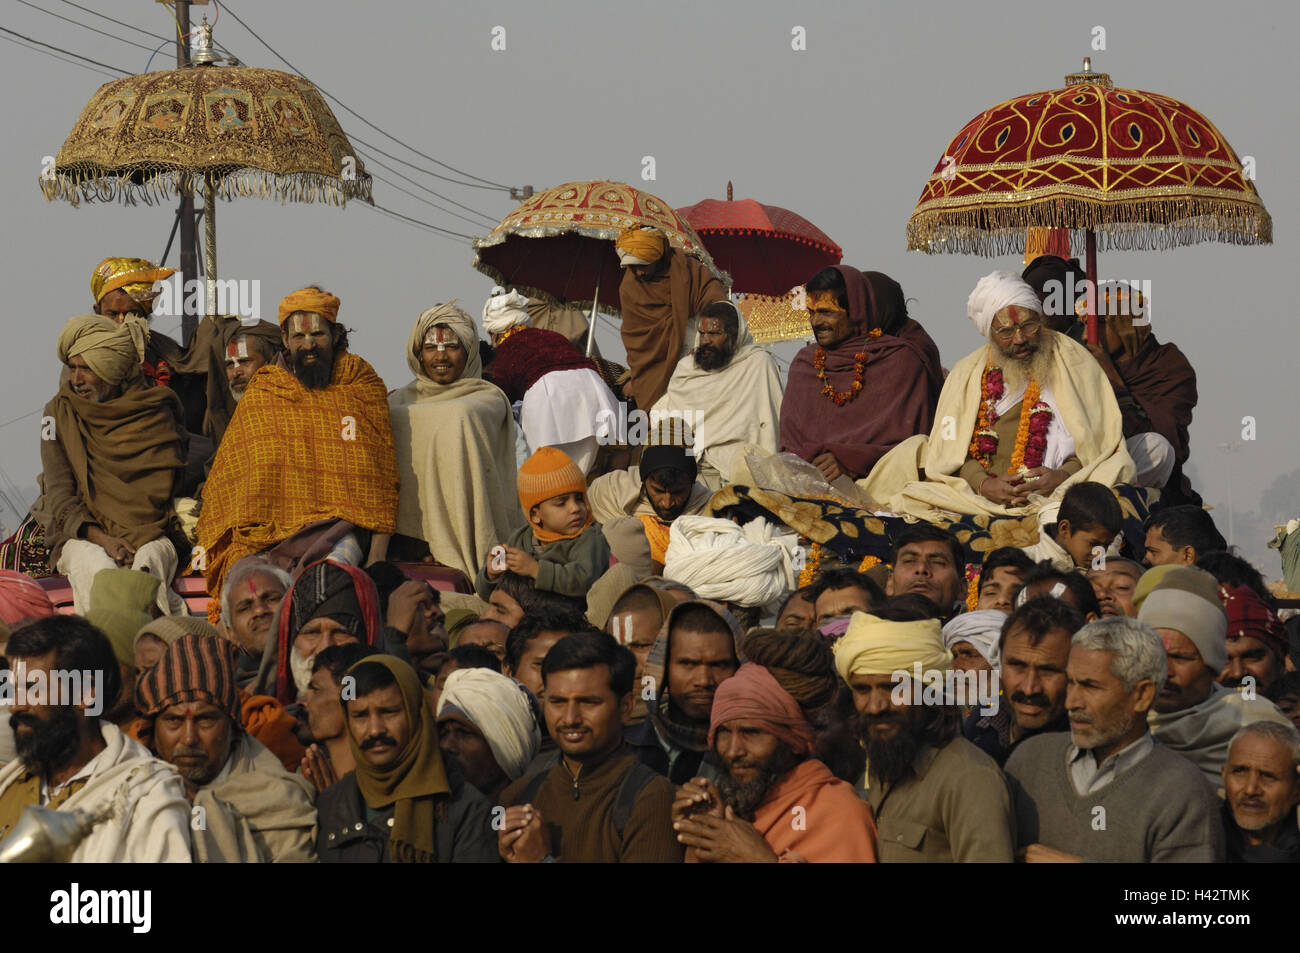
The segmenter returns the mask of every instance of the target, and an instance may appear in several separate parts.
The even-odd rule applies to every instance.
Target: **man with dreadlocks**
[[[807,713],[829,705],[836,695],[837,681],[831,649],[810,632],[792,636],[768,631],[754,634],[745,642],[745,653],[752,660],[719,686],[712,707],[709,742],[725,769],[716,786],[700,777],[681,787],[673,806],[674,826],[689,862],[875,862],[876,832],[870,808],[857,795],[852,785],[835,777],[825,764],[813,756],[815,734]]]

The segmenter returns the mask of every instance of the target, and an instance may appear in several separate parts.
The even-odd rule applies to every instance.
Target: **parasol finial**
[[[212,45],[212,27],[207,21],[205,13],[202,24],[198,27],[196,44],[191,59],[192,65],[204,65],[209,66],[214,63],[214,57]]]
[[[1096,85],[1105,88],[1114,88],[1110,77],[1108,73],[1092,72],[1090,57],[1084,57],[1082,69],[1079,73],[1072,73],[1065,76],[1065,86],[1080,85]]]
[[[733,201],[733,183],[729,180],[727,184],[727,201]]]

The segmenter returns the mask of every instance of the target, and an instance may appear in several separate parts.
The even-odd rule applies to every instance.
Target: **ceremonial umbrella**
[[[235,195],[301,202],[323,201],[342,206],[349,197],[371,201],[371,180],[327,104],[313,85],[301,76],[265,69],[237,66],[198,65],[131,76],[105,84],[91,97],[40,185],[48,201],[61,197],[76,206],[81,199],[149,204],[203,189],[205,236],[204,243],[208,314],[217,314],[215,204],[218,195],[230,201]],[[210,61],[210,27],[204,26],[194,62]]]
[[[732,182],[727,183],[727,201],[708,199],[676,211],[696,230],[716,263],[732,277],[733,291],[778,298],[822,269],[840,262],[843,250],[817,227],[795,212],[776,206],[762,204],[752,199],[733,200]]]
[[[597,307],[617,313],[622,308],[618,293],[623,273],[613,243],[624,229],[648,224],[662,231],[673,248],[698,259],[726,285],[727,277],[720,272],[691,226],[667,203],[653,195],[623,183],[607,181],[587,181],[564,184],[536,194],[524,201],[485,237],[474,241],[474,267],[503,285],[512,286],[524,294],[563,304],[591,305],[592,313],[588,336],[588,353],[593,343]]]
[[[1253,244],[1272,243],[1272,222],[1253,184],[1229,143],[1209,120],[1186,104],[1156,93],[1114,87],[1107,73],[1093,73],[1087,58],[1082,72],[1066,75],[1064,88],[1027,94],[989,108],[968,122],[947,145],[927,182],[907,226],[909,250],[997,255],[1024,251],[1029,228],[1083,229],[1089,287],[1095,288],[1097,244],[1109,249],[1164,249],[1207,241]],[[1089,294],[1088,338],[1096,341],[1095,295]]]

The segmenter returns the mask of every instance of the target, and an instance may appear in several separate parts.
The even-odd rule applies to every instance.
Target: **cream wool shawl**
[[[508,538],[524,521],[517,500],[514,421],[508,399],[498,387],[483,380],[477,333],[473,321],[452,302],[424,312],[416,322],[408,342],[407,361],[416,379],[388,396],[401,487],[397,520],[398,533],[427,540],[435,559],[473,578],[491,547]],[[463,375],[453,383],[442,385],[427,377],[418,355],[428,330],[444,324],[454,332],[468,354]]]
[[[693,429],[693,449],[700,463],[713,469],[725,478],[731,471],[732,456],[747,445],[756,445],[773,454],[778,448],[783,387],[775,360],[768,351],[754,343],[743,315],[739,315],[736,350],[731,360],[725,367],[715,371],[705,371],[697,367],[693,353],[679,361],[669,381],[666,393],[652,408],[652,413],[679,412]]]
[[[945,519],[951,514],[1026,516],[1035,513],[1049,501],[1059,501],[1070,486],[1087,480],[1110,486],[1135,480],[1135,466],[1126,449],[1120,412],[1109,381],[1087,349],[1065,336],[1044,330],[1043,334],[1055,334],[1051,371],[1044,386],[1050,388],[1061,422],[1073,439],[1082,468],[1059,486],[1049,498],[1034,494],[1024,507],[1005,507],[976,494],[958,472],[966,461],[981,399],[981,379],[992,345],[987,344],[959,361],[947,378],[938,401],[933,432],[905,440],[882,458],[866,478],[856,484],[895,514],[927,520]]]

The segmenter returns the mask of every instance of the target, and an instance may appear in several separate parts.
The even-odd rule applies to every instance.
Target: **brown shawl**
[[[824,451],[829,451],[856,477],[864,477],[884,454],[906,438],[930,431],[943,379],[938,350],[928,333],[907,314],[903,291],[896,281],[878,272],[862,273],[849,266],[837,265],[847,288],[849,312],[856,334],[826,353],[826,378],[839,393],[852,386],[856,353],[866,353],[863,389],[857,399],[840,407],[825,397],[813,361],[821,346],[813,343],[800,351],[792,362],[781,411],[780,450],[792,452],[809,461]],[[868,332],[878,328],[883,332],[878,338],[868,338]]]
[[[44,409],[44,415],[53,419],[55,440],[43,441],[42,457],[46,467],[42,511],[53,564],[57,562],[64,543],[78,528],[64,524],[66,516],[82,507],[107,534],[123,538],[137,548],[166,534],[173,496],[185,462],[185,440],[180,399],[168,388],[154,386],[141,376],[126,384],[121,395],[100,404],[77,396],[66,382]]]
[[[1174,344],[1161,344],[1151,335],[1149,325],[1134,326],[1131,317],[1107,316],[1107,324],[1114,324],[1121,346],[1110,355],[1125,385],[1149,418],[1152,430],[1168,439],[1174,448],[1176,463],[1183,464],[1189,456],[1189,429],[1193,411],[1198,399],[1195,372],[1182,352]]]
[[[641,282],[629,271],[625,271],[620,287],[622,320],[621,331],[631,377],[623,389],[639,409],[648,410],[665,392],[678,360],[686,350],[686,335],[689,321],[711,303],[726,299],[726,289],[708,268],[690,256],[670,248],[668,269],[664,275],[653,281]]]

